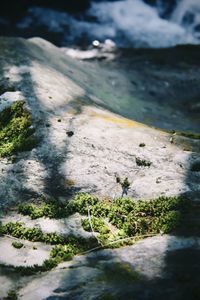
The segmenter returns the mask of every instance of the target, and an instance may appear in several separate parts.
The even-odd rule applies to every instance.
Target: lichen
[[[0,157],[8,157],[21,151],[27,151],[32,149],[36,144],[36,139],[34,136],[34,130],[32,127],[31,113],[24,107],[24,101],[16,101],[10,106],[4,109],[0,114]]]

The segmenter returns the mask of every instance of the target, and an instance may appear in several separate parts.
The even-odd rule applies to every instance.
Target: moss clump
[[[0,226],[0,231],[2,235],[7,234],[14,237],[35,242],[43,242],[49,244],[56,245],[60,244],[62,245],[69,244],[83,250],[87,250],[91,245],[95,246],[96,244],[96,240],[91,238],[92,239],[87,239],[70,235],[65,237],[56,233],[43,233],[40,229],[35,227],[31,228],[25,228],[21,222],[12,223],[14,222],[10,222],[8,223]]]
[[[20,242],[14,241],[13,243],[12,241],[12,246],[17,249],[21,249],[24,245],[24,244]]]
[[[132,283],[138,281],[140,277],[139,273],[132,268],[129,264],[130,263],[123,262],[125,263],[117,262],[112,262],[112,263],[101,266],[102,274],[99,276],[98,281],[103,282],[120,284],[118,283]]]
[[[144,159],[139,159],[141,158],[136,157],[136,164],[139,166],[150,167],[152,163],[151,162]]]
[[[8,266],[13,270],[23,275],[30,275],[34,274],[38,272],[44,272],[48,271],[57,266],[60,262],[72,259],[75,255],[81,253],[90,249],[97,246],[97,240],[94,238],[90,238],[86,239],[84,238],[71,235],[65,237],[57,234],[58,233],[43,233],[40,229],[36,228],[27,228],[23,226],[23,224],[18,222],[16,223],[9,222],[9,223],[0,226],[0,230],[1,234],[7,234],[11,236],[27,240],[34,242],[42,242],[50,244],[56,246],[51,250],[49,259],[45,260],[41,266],[37,265],[29,266],[22,266],[16,267]]]
[[[92,216],[97,217],[106,217],[108,214],[110,209],[110,205],[104,201],[101,201],[96,197],[86,193],[80,193],[75,196],[73,200],[69,203],[68,207],[69,211],[74,212],[74,213],[77,212],[83,215],[88,215],[88,210]]]
[[[101,218],[92,217],[91,220],[91,226],[90,223],[89,218],[82,220],[82,226],[84,230],[91,232],[93,228],[94,231],[99,233],[101,234],[105,234],[110,232],[109,228],[106,226],[104,220]],[[91,227],[92,224],[92,228]]]
[[[36,212],[38,208],[36,205],[19,206],[19,212],[29,215],[34,218],[44,215],[45,207],[49,205],[48,212],[45,216],[56,217],[63,216],[63,208],[65,216],[77,212],[88,217],[88,211],[91,217],[89,222],[89,218],[82,220],[82,225],[85,230],[90,231],[94,230],[99,235],[87,239],[73,235],[63,236],[56,233],[43,233],[39,228],[25,228],[21,222],[14,223],[10,222],[4,225],[0,225],[0,233],[35,242],[43,242],[56,246],[51,250],[49,259],[45,260],[42,266],[35,265],[28,267],[15,267],[14,270],[24,275],[27,275],[50,270],[63,261],[72,259],[74,255],[90,250],[97,247],[99,242],[103,247],[112,247],[116,248],[125,244],[131,244],[133,240],[140,238],[144,235],[157,234],[161,232],[166,233],[173,231],[180,222],[182,214],[188,207],[188,200],[180,197],[161,197],[157,199],[148,201],[135,201],[129,198],[119,198],[109,202],[105,200],[101,201],[96,197],[86,194],[77,194],[71,201],[66,203],[58,202],[44,203],[39,205],[40,213]],[[105,220],[114,226],[112,232],[105,223]],[[122,238],[127,240],[121,240]]]
[[[70,244],[66,245],[57,245],[51,250],[50,254],[50,258],[55,259],[58,263],[63,261],[67,261],[72,259],[74,255],[78,254],[79,250],[79,249],[74,246]]]
[[[17,300],[18,298],[17,292],[13,290],[10,290],[5,298],[2,299],[5,300]]]
[[[48,200],[48,201],[40,203],[40,205],[28,204],[23,204],[19,205],[18,210],[18,212],[24,215],[28,215],[33,219],[35,219],[43,217],[54,218],[56,219],[63,218],[67,217],[72,213],[70,208],[68,208],[68,203],[63,203],[59,201],[52,199]]]
[[[126,236],[143,235],[151,233],[157,233],[162,232],[167,233],[173,230],[178,224],[180,220],[180,211],[183,210],[187,203],[185,199],[181,198],[171,197],[161,197],[155,200],[145,201],[140,201],[134,202],[129,199],[120,198],[115,201],[110,212],[108,216],[111,223],[124,232]]]
[[[189,202],[185,199],[180,197],[160,197],[156,199],[148,201],[135,201],[129,198],[119,198],[110,203],[105,201],[101,201],[96,197],[86,194],[77,194],[71,202],[62,203],[58,202],[51,204],[43,204],[38,207],[31,205],[23,205],[19,207],[19,212],[29,215],[33,218],[42,217],[40,216],[57,217],[68,216],[76,212],[88,216],[88,212],[90,213],[93,230],[99,233],[104,240],[107,239],[110,232],[104,221],[105,218],[120,231],[120,234],[125,237],[145,234],[162,232],[166,233],[172,231],[180,221],[181,213],[187,206]],[[28,235],[35,238],[39,236],[39,240],[50,243],[59,244],[57,243],[63,244],[64,242],[61,237],[54,234],[47,234],[41,238],[41,232],[39,231],[32,233],[31,228],[25,236],[26,239]],[[84,219],[82,223],[83,228],[88,231],[92,231],[89,219]],[[47,205],[48,209],[46,211],[46,205]]]
[[[181,136],[192,139],[200,139],[200,135],[199,133],[189,132],[183,132],[172,130],[171,131],[167,131],[167,132],[178,135],[179,136]]]
[[[31,150],[36,144],[36,140],[33,135],[34,131],[31,127],[32,123],[31,119],[31,115],[24,107],[24,101],[18,101],[14,103],[9,107],[4,109],[0,114],[0,157],[10,156],[18,152],[23,151]]]

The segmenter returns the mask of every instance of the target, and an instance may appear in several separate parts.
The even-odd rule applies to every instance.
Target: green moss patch
[[[175,135],[184,137],[192,139],[199,140],[200,138],[200,133],[195,132],[191,132],[181,131],[171,130],[163,129],[163,131],[167,132],[167,133]]]
[[[17,292],[13,290],[10,290],[5,298],[2,299],[5,300],[17,300],[18,298]]]
[[[0,157],[10,156],[18,152],[31,150],[36,144],[36,140],[33,134],[34,132],[33,128],[31,128],[32,123],[31,116],[30,112],[24,108],[24,101],[16,101],[9,107],[4,109],[0,114]]]
[[[18,210],[21,214],[28,215],[33,219],[41,217],[60,218],[66,217],[77,212],[84,216],[82,223],[83,229],[90,232],[95,232],[95,236],[90,238],[85,238],[73,235],[63,236],[56,233],[44,233],[38,228],[26,228],[23,223],[18,222],[14,223],[10,222],[0,226],[0,233],[3,235],[9,235],[18,238],[35,242],[42,242],[54,245],[50,253],[49,259],[45,260],[42,266],[35,265],[28,267],[15,267],[14,270],[26,275],[47,271],[57,266],[60,262],[72,259],[76,255],[92,249],[101,247],[114,248],[124,245],[131,244],[137,240],[147,236],[155,235],[161,233],[170,233],[179,225],[183,214],[189,207],[189,200],[181,197],[160,197],[156,199],[147,201],[145,200],[135,201],[129,198],[119,198],[112,201],[105,200],[101,200],[94,196],[80,193],[76,195],[71,201],[61,202],[53,200],[44,201],[37,205],[29,204],[19,205]]]
[[[174,133],[178,134],[176,135],[182,136],[187,138],[196,139],[200,139],[200,134],[199,133],[189,132],[178,132],[180,131]]]
[[[29,266],[17,266],[19,267],[8,266],[5,268],[10,268],[10,269],[20,273],[22,275],[30,275],[34,274],[38,272],[43,272],[48,271],[56,267],[59,263],[63,261],[70,260],[76,255],[84,252],[92,248],[97,246],[97,240],[94,238],[87,238],[77,237],[72,235],[66,236],[59,235],[56,233],[44,233],[39,229],[35,227],[31,228],[24,227],[22,223],[18,222],[14,223],[10,222],[0,226],[0,231],[1,235],[9,235],[18,238],[35,242],[41,242],[53,245],[56,245],[52,249],[50,253],[49,259],[45,260],[41,266],[37,265]],[[12,242],[15,243],[15,248],[19,248],[18,245],[21,247],[22,243],[18,242]],[[5,267],[2,265],[1,267]]]
[[[23,243],[17,241],[13,241],[15,242],[12,242],[12,246],[17,249],[21,249],[24,245]]]
[[[105,265],[101,266],[102,274],[99,276],[98,281],[102,282],[118,284],[126,283],[130,283],[130,284],[139,280],[140,277],[139,272],[135,271],[128,263],[124,262],[125,263],[117,262],[113,262],[109,264],[103,264]]]
[[[149,167],[150,167],[152,163],[151,162],[144,159],[140,159],[139,157],[136,157],[136,163],[138,166]]]
[[[160,197],[156,199],[147,201],[145,200],[135,201],[129,198],[119,198],[112,201],[102,201],[96,197],[88,194],[79,193],[70,201],[65,203],[61,202],[50,201],[42,203],[39,205],[26,204],[19,207],[19,212],[23,214],[28,215],[32,218],[40,217],[44,216],[52,218],[66,217],[77,212],[86,217],[82,221],[83,229],[90,232],[95,231],[98,242],[104,247],[118,247],[125,244],[129,244],[139,237],[148,235],[152,235],[162,233],[170,233],[179,225],[184,211],[188,208],[189,201],[181,197]],[[48,242],[46,236],[43,241]],[[38,214],[38,209],[42,213]],[[48,210],[45,209],[47,205]],[[62,241],[60,244],[64,244]],[[55,235],[53,238],[56,239]],[[113,230],[111,231],[111,226]]]
[[[174,229],[179,222],[183,209],[188,206],[188,201],[181,197],[160,197],[156,199],[147,201],[145,200],[135,201],[129,198],[120,198],[116,199],[111,202],[107,201],[102,201],[96,197],[88,194],[83,194],[79,193],[70,201],[65,203],[53,200],[36,205],[30,204],[23,204],[18,207],[18,212],[24,215],[28,215],[32,218],[46,217],[53,218],[60,218],[67,217],[72,214],[77,212],[88,217],[88,212],[91,216],[91,221],[87,218],[82,221],[82,225],[85,230],[91,231],[91,224],[94,230],[102,234],[106,234],[110,231],[105,224],[104,219],[107,219],[109,223],[113,225],[118,229],[122,231],[124,235],[132,236],[137,234],[156,233],[162,232],[167,233]]]
[[[24,215],[27,215],[31,217],[31,219],[35,219],[43,217],[47,217],[53,219],[51,218],[58,219],[68,217],[71,213],[72,212],[68,210],[67,203],[63,203],[59,201],[53,200],[55,199],[51,199],[47,201],[42,201],[40,205],[28,204],[23,204],[19,205],[18,210],[18,212]]]

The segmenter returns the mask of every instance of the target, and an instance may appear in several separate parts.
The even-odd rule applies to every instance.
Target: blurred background
[[[50,41],[59,46],[74,46],[84,48],[89,46],[94,39],[103,42],[107,39],[112,40],[118,47],[149,48],[157,48],[170,47],[179,44],[200,44],[200,0],[122,0],[118,1],[114,0],[36,0],[8,0],[2,2],[0,9],[0,35],[29,37],[36,36],[40,36]]]

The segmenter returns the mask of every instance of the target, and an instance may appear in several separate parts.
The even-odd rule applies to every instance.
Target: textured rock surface
[[[14,101],[24,100],[33,117],[33,123],[39,143],[37,147],[31,151],[17,154],[14,163],[7,159],[0,159],[0,207],[6,209],[13,203],[18,203],[43,196],[65,199],[79,191],[90,192],[111,198],[121,196],[121,186],[116,183],[116,175],[122,178],[128,177],[131,184],[128,195],[138,198],[154,198],[161,195],[177,195],[187,193],[198,206],[200,190],[200,172],[194,172],[190,169],[192,164],[199,161],[200,144],[198,139],[192,139],[152,128],[150,125],[167,129],[190,130],[199,131],[198,102],[200,74],[194,62],[199,63],[198,48],[184,49],[189,55],[187,59],[180,55],[181,49],[170,50],[164,63],[157,52],[126,52],[115,61],[102,63],[77,61],[67,56],[51,44],[40,39],[32,39],[28,41],[20,39],[0,39],[0,74],[2,94],[0,98],[0,111]],[[76,258],[71,262],[59,265],[57,269],[42,275],[17,278],[16,274],[0,268],[0,298],[4,298],[10,289],[17,289],[21,299],[97,299],[99,295],[108,294],[117,299],[184,299],[198,299],[198,279],[194,275],[200,271],[195,265],[199,257],[198,208],[193,216],[186,220],[182,236],[161,236],[144,240],[133,246],[115,250],[105,250]],[[11,214],[2,221],[24,221],[27,226],[39,226],[44,232],[54,231],[67,234],[74,232],[87,235],[80,227],[80,218],[76,215],[68,221],[43,219],[35,220]],[[12,239],[4,237],[0,241],[1,252],[0,259],[5,263],[21,264],[26,255],[28,264],[37,259],[31,243],[25,241],[26,247],[18,251],[11,246]],[[45,259],[47,247],[37,245],[41,254],[40,263]],[[150,167],[138,166],[136,158],[150,162]],[[188,232],[186,237],[186,227],[196,219],[193,227],[188,226]],[[14,88],[14,92],[7,92],[8,87]],[[117,275],[112,280],[110,273]],[[197,294],[191,294],[194,289]]]
[[[142,62],[146,70],[140,72],[141,67],[137,61],[137,54],[135,54],[135,70],[133,64],[133,59],[126,54],[132,66],[129,72],[125,74],[128,62],[122,58],[118,62],[110,62],[110,68],[105,66],[101,67],[97,62],[90,63],[73,60],[62,53],[57,48],[41,39],[33,39],[29,41],[13,39],[1,39],[0,43],[1,59],[1,74],[2,86],[12,86],[16,91],[1,95],[0,110],[7,103],[17,100],[24,99],[33,115],[34,124],[39,142],[39,146],[28,153],[19,154],[15,163],[11,164],[5,159],[0,161],[0,196],[2,200],[0,205],[4,206],[11,201],[19,201],[43,195],[62,197],[79,190],[93,192],[101,195],[120,196],[121,190],[114,180],[117,173],[121,178],[128,176],[131,183],[130,195],[139,198],[143,197],[150,198],[163,194],[169,195],[182,193],[188,191],[199,191],[199,186],[195,184],[199,179],[199,175],[190,172],[190,165],[198,159],[198,154],[182,151],[184,150],[199,151],[199,143],[186,138],[176,137],[123,118],[105,110],[101,106],[110,108],[124,115],[128,115],[145,123],[148,115],[151,124],[167,127],[166,123],[176,129],[176,122],[180,123],[178,127],[196,129],[199,120],[189,117],[185,123],[184,109],[175,108],[171,101],[164,106],[149,98],[149,80],[158,93],[155,98],[161,97],[164,92],[159,86],[166,76],[173,82],[172,92],[177,86],[177,93],[173,92],[172,99],[180,98],[180,84],[184,81],[183,87],[189,84],[194,76],[193,72],[185,83],[186,72],[183,68],[183,75],[179,74],[179,70],[169,69],[164,65],[160,80],[155,76],[145,81],[143,77],[149,68],[153,73],[158,72],[157,57],[146,67],[146,63]],[[138,167],[136,163],[136,157],[147,160],[152,163],[150,167]],[[129,89],[132,80],[137,80],[137,87]],[[199,76],[195,68],[194,73],[196,77],[195,88]],[[181,115],[173,117],[172,110]],[[68,130],[74,133],[71,137],[67,135]],[[145,143],[145,147],[139,147],[139,143]],[[151,53],[146,58],[153,59]],[[177,71],[177,79],[173,79]],[[121,68],[123,72],[117,69],[117,66]],[[113,79],[114,74],[119,79]],[[192,96],[196,91],[194,87]]]
[[[64,264],[60,266],[60,268],[33,281],[23,289],[20,292],[21,299],[64,299],[96,299],[100,296],[105,295],[112,295],[114,299],[181,299],[189,295],[188,287],[191,282],[192,274],[194,267],[189,270],[184,270],[184,266],[186,267],[185,259],[192,261],[192,257],[195,253],[199,253],[200,242],[199,239],[189,238],[177,238],[173,236],[163,236],[147,239],[136,244],[136,245],[114,250],[105,250],[82,257],[76,257],[72,263]],[[199,280],[194,280],[193,287],[195,288]],[[185,286],[182,286],[182,282],[185,282]],[[196,270],[200,270],[197,265]]]

